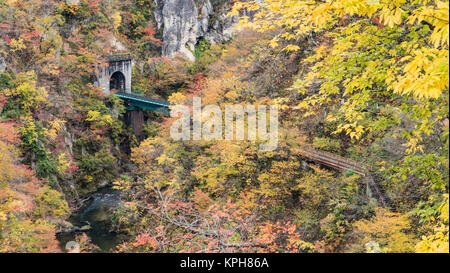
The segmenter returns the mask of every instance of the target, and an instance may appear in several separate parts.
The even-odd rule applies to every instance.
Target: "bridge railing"
[[[146,109],[159,112],[170,113],[169,106],[170,106],[169,102],[161,100],[150,98],[145,97],[141,95],[134,94],[128,93],[119,92],[114,94],[116,96],[122,99],[123,100],[127,101],[128,107],[127,105],[127,110],[131,111],[141,109]]]
[[[354,161],[344,157],[327,152],[318,150],[310,146],[301,146],[298,151],[301,155],[311,160],[324,165],[340,171],[345,171],[352,170],[356,173],[364,177],[368,187],[373,189],[375,196],[375,198],[382,207],[389,207],[391,203],[390,198],[376,180],[374,174],[370,170],[365,164]]]
[[[313,148],[309,146],[303,146],[299,148],[299,153],[313,161],[316,161],[333,168],[338,169],[342,171],[352,170],[356,173],[365,176],[367,171],[365,170],[367,169],[364,165],[338,155],[323,151],[318,150]]]

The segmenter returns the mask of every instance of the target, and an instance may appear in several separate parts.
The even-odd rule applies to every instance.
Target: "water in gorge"
[[[110,230],[111,216],[113,211],[120,203],[120,191],[114,190],[110,187],[105,187],[93,194],[93,198],[86,203],[82,208],[72,214],[68,220],[73,226],[82,230],[79,230],[65,233],[61,233],[57,235],[60,247],[65,252],[67,242],[74,241],[75,236],[84,233],[91,239],[92,243],[100,248],[99,252],[111,252],[125,237]]]

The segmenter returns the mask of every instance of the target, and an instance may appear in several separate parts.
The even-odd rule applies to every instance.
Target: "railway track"
[[[307,159],[334,169],[342,172],[351,171],[364,177],[364,179],[367,185],[367,194],[371,197],[375,198],[380,206],[384,207],[388,207],[392,204],[384,189],[380,185],[376,176],[371,172],[369,168],[363,164],[338,155],[327,152],[317,150],[309,146],[304,146],[299,149],[300,154]]]

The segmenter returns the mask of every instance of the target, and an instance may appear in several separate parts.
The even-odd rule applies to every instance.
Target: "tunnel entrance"
[[[125,77],[123,73],[119,71],[117,71],[111,75],[110,84],[110,90],[116,89],[117,90],[120,92],[124,92],[125,90]]]

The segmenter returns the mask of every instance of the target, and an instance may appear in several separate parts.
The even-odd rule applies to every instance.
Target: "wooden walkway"
[[[389,198],[383,189],[379,184],[376,176],[372,173],[368,167],[361,163],[342,157],[338,155],[323,151],[316,150],[310,146],[304,146],[299,149],[300,154],[305,158],[312,161],[320,164],[334,169],[343,172],[352,171],[357,174],[363,176],[367,186],[367,195],[376,199],[379,205],[383,207],[389,207],[391,203]]]

